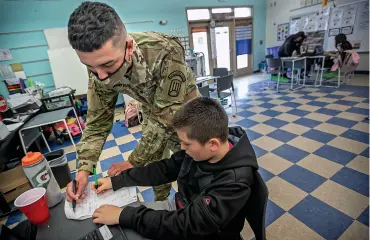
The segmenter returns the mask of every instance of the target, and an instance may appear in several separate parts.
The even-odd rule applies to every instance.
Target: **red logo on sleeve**
[[[208,204],[209,206],[211,199],[211,198],[206,198],[204,199],[207,206]]]

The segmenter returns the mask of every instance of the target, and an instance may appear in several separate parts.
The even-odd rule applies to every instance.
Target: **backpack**
[[[142,115],[139,109],[140,109],[140,107],[137,101],[133,100],[131,100],[127,106],[125,110],[125,126],[128,128],[136,126],[140,124],[142,120]]]
[[[348,50],[344,52],[346,53],[344,59],[342,59],[341,53],[335,61],[335,63],[332,67],[331,71],[335,71],[340,67],[341,72],[344,73],[349,73],[355,71],[358,66],[360,61],[360,57],[358,53],[356,51],[352,50]]]

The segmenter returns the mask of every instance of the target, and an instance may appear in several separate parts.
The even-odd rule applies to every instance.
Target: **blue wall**
[[[220,2],[216,0],[109,0],[102,0],[115,8],[124,22],[130,22],[152,20],[154,23],[132,24],[127,24],[128,31],[158,31],[167,33],[171,33],[170,29],[183,29],[184,34],[187,30],[185,7],[208,6],[254,6],[254,69],[258,70],[258,63],[264,59],[265,45],[266,11],[266,0],[230,0],[226,2]],[[0,32],[10,32],[36,30],[40,30],[51,28],[66,27],[69,16],[72,12],[82,1],[78,0],[36,1],[10,1],[0,0],[0,8],[2,11],[0,14]],[[22,62],[46,59],[46,60],[33,63],[22,64],[27,76],[47,73],[51,73],[47,52],[47,46],[40,46],[29,48],[10,50],[14,60],[0,62],[0,64],[6,64],[16,62]],[[47,44],[45,37],[42,31],[37,32],[0,35],[0,49],[14,48],[25,46],[43,45]],[[50,91],[54,85],[52,74],[47,74],[42,76],[31,77],[35,81],[43,82]],[[4,83],[0,82],[0,94],[7,96],[8,94]],[[159,20],[168,20],[168,24],[164,26],[158,24]],[[258,43],[263,39],[263,44]]]

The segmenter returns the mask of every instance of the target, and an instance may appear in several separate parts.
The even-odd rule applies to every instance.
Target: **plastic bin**
[[[68,183],[72,181],[72,177],[68,164],[67,158],[65,154],[63,149],[59,149],[59,150],[54,151],[44,154],[44,156],[47,160],[48,161],[54,176],[60,188],[64,188],[66,187]]]

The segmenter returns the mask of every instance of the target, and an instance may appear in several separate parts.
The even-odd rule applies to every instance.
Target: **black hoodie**
[[[254,173],[258,168],[256,157],[253,149],[243,129],[239,127],[229,128],[229,141],[234,145],[221,161],[214,163],[203,161],[199,162],[195,161],[183,151],[173,154],[171,158],[150,164],[144,167],[133,168],[123,172],[119,175],[111,178],[114,191],[127,186],[155,186],[172,182],[177,180],[178,190],[175,197],[177,207],[177,211],[153,210],[144,206],[136,207],[125,207],[120,216],[119,222],[122,227],[133,229],[143,236],[152,239],[206,239],[240,239],[240,233],[244,225],[246,214],[246,206],[254,180]]]

